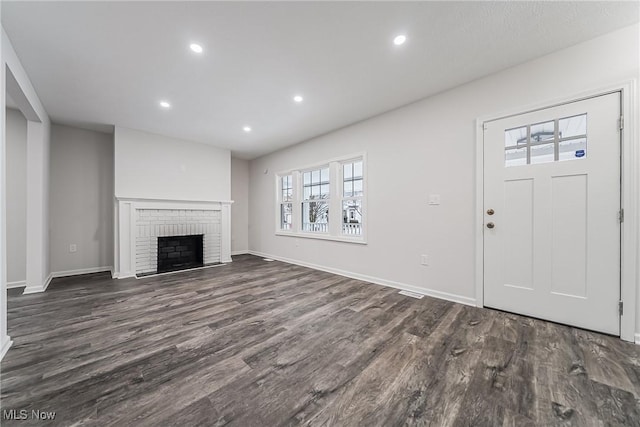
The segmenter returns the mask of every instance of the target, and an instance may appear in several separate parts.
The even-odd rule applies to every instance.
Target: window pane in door
[[[554,140],[555,121],[550,121],[548,122],[542,123],[531,126],[531,136],[530,134],[531,143],[546,141],[550,141]]]
[[[587,131],[587,114],[583,114],[581,115],[575,116],[562,119],[559,120],[559,138],[562,139],[571,137],[578,136],[586,135]]]
[[[513,146],[522,145],[527,143],[527,130],[526,126],[520,128],[505,130],[505,147],[509,147]]]
[[[559,161],[573,160],[586,158],[587,150],[587,142],[586,138],[581,138],[579,139],[573,139],[565,141],[561,141],[559,144]]]
[[[527,147],[523,148],[519,148],[509,149],[505,150],[505,167],[509,167],[525,165],[527,164]]]
[[[548,144],[533,146],[530,147],[531,151],[530,155],[531,159],[530,164],[539,164],[543,163],[554,162],[554,144],[552,143]]]

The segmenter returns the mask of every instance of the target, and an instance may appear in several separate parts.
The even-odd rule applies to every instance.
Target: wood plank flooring
[[[232,265],[141,279],[113,280],[105,273],[54,280],[45,294],[9,296],[9,332],[15,343],[1,363],[2,425],[153,426],[290,426],[297,425],[330,426],[533,426],[640,426],[640,347],[611,337],[507,313],[470,307],[426,297],[421,300],[399,295],[396,290],[280,262],[266,262],[250,255],[235,257]],[[56,412],[54,421],[40,421],[30,418],[32,410]],[[30,417],[22,421],[6,419],[8,410],[26,410]]]

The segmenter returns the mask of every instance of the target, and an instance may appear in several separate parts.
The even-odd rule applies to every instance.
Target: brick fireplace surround
[[[230,201],[195,202],[168,200],[129,199],[116,199],[116,221],[115,268],[114,277],[122,278],[157,272],[157,249],[158,237],[164,237],[203,234],[203,264],[210,264],[230,262]]]

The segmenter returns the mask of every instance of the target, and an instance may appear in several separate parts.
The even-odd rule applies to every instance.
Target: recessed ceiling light
[[[167,109],[171,107],[171,104],[167,101],[160,101],[159,105],[163,108]]]
[[[404,35],[399,35],[394,38],[393,43],[398,46],[404,44],[406,41],[406,36]]]
[[[190,48],[193,52],[198,53],[202,53],[203,51],[203,49],[201,45],[195,43],[191,43],[193,44],[190,44]]]
[[[244,132],[248,132],[247,133],[251,132],[252,128],[249,126],[244,126],[243,128]]]
[[[293,100],[297,103],[301,103],[303,101],[303,97],[301,95],[297,95],[293,97]]]

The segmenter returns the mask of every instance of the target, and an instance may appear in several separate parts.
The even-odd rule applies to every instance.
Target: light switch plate
[[[438,194],[431,194],[429,195],[428,204],[431,205],[440,205],[440,195]]]

